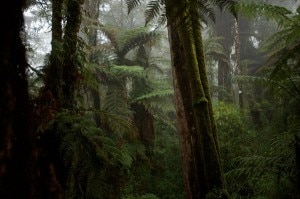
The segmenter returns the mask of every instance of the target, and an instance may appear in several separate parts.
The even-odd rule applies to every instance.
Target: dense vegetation
[[[300,193],[300,40],[300,9],[298,1],[226,0],[153,0],[149,1],[135,0],[41,0],[23,1],[12,0],[6,8],[12,12],[2,12],[0,18],[3,30],[0,36],[0,180],[0,198],[46,198],[127,199],[229,199],[251,198],[256,199],[300,199]]]

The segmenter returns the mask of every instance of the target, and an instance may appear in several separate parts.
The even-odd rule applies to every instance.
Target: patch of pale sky
[[[32,7],[31,7],[24,12],[25,22],[25,31],[29,37],[27,40],[27,42],[32,50],[28,54],[28,60],[32,67],[37,67],[43,65],[44,59],[46,54],[50,52],[51,48],[51,28],[48,22],[43,18],[38,17],[31,13],[33,13],[38,8]]]

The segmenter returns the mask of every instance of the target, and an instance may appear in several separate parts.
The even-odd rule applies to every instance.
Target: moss
[[[201,107],[206,106],[208,102],[207,98],[205,97],[201,97],[199,100],[195,101],[193,105],[194,105],[194,107],[200,106]]]

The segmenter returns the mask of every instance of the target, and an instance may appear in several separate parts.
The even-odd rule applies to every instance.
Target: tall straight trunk
[[[52,46],[49,62],[45,71],[44,85],[39,96],[38,101],[39,106],[35,108],[38,113],[35,117],[34,121],[35,129],[43,125],[47,126],[49,122],[55,118],[56,113],[62,106],[64,99],[62,88],[63,84],[62,74],[63,72],[63,67],[62,56],[63,58],[62,45],[63,41],[62,38],[63,32],[62,27],[63,11],[62,13],[63,5],[63,0],[52,0],[52,35],[51,48]],[[55,129],[46,129],[42,134],[39,134],[40,138],[36,140],[37,144],[35,147],[35,151],[37,151],[38,157],[38,172],[40,173],[39,180],[39,198],[64,198],[64,187],[66,175],[64,171],[64,167],[59,154],[59,146],[56,134]],[[37,135],[40,132],[36,132]]]
[[[177,21],[169,23],[170,38],[173,68],[175,92],[178,118],[180,127],[180,134],[182,150],[186,194],[185,198],[199,199],[212,198],[229,198],[225,188],[225,184],[220,163],[220,157],[216,131],[216,127],[213,116],[211,99],[208,85],[208,81],[204,56],[202,39],[200,21],[200,17],[197,9],[193,7],[191,2],[183,0],[177,3],[184,9],[180,10],[180,14]],[[167,16],[172,16],[172,12],[176,12],[173,8],[172,1],[166,1],[166,6]],[[179,61],[180,66],[176,63]],[[196,173],[189,173],[191,171]]]
[[[28,127],[28,90],[26,70],[27,64],[25,54],[26,51],[20,36],[23,29],[23,9],[25,4],[25,0],[12,0],[5,2],[0,17],[0,21],[2,29],[0,35],[0,186],[0,198],[30,198],[30,166],[29,164],[31,148],[30,137]]]
[[[236,75],[241,75],[242,71],[241,72],[240,48],[240,33],[238,19],[236,19],[235,22],[234,26],[235,36],[234,42],[235,46],[235,53]],[[243,90],[241,81],[238,80],[237,82],[238,92],[238,103],[241,110],[242,110],[244,106],[243,97]]]
[[[52,38],[51,45],[52,49],[51,51],[49,63],[46,69],[46,73],[44,83],[45,86],[43,92],[44,95],[47,95],[47,93],[52,96],[52,97],[57,105],[57,107],[61,105],[63,101],[62,84],[62,63],[61,59],[62,55],[62,34],[63,36],[62,27],[62,12],[63,0],[52,0]]]
[[[132,103],[131,107],[134,112],[133,117],[134,124],[136,125],[138,131],[139,137],[141,141],[144,145],[146,150],[146,154],[150,157],[152,153],[153,155],[154,141],[155,136],[154,129],[154,118],[151,112],[148,111],[145,107],[146,106],[136,103]]]
[[[198,157],[199,159],[203,160],[203,154],[195,154],[194,148],[195,142],[192,136],[196,134],[196,129],[194,128],[195,122],[194,113],[193,115],[192,99],[188,77],[185,75],[181,75],[187,73],[185,66],[185,57],[183,53],[182,44],[179,43],[179,36],[177,28],[175,22],[168,27],[171,55],[173,82],[175,97],[176,110],[178,123],[178,127],[180,134],[181,153],[183,161],[183,173],[185,189],[185,199],[196,198],[200,198],[199,192],[204,192],[200,190],[203,189],[204,185],[201,185],[198,181],[198,174],[194,157]]]
[[[91,19],[93,21],[98,21],[98,20],[100,13],[100,8],[99,10],[101,0],[86,0],[84,4],[85,15]],[[92,27],[87,32],[87,41],[89,46],[96,47],[98,43],[98,31],[97,29]],[[93,102],[94,108],[98,111],[99,111],[101,106],[100,97],[98,89],[98,85],[96,85],[96,88],[91,88],[91,94]],[[98,61],[97,54],[93,53],[92,52],[89,56],[89,62],[93,63],[97,63]],[[102,123],[98,113],[95,113],[94,118],[95,121],[97,126],[100,127]],[[88,20],[89,21],[84,21],[85,25],[88,27],[94,24]],[[98,75],[95,71],[94,78],[98,80]]]
[[[70,108],[74,107],[75,103],[75,96],[78,84],[80,77],[78,70],[78,53],[77,55],[78,49],[78,38],[77,34],[79,33],[81,22],[81,6],[84,2],[84,0],[68,0],[66,7],[66,23],[64,35],[63,40],[63,55],[64,53],[63,62],[63,81],[64,83],[62,89],[64,95],[64,99],[63,108]]]
[[[231,51],[231,50],[234,40],[232,35],[232,31],[234,24],[234,16],[228,12],[224,12],[218,9],[218,10],[214,11],[216,12],[216,17],[215,28],[217,36],[223,37],[220,43],[222,46],[225,54],[229,59]],[[231,79],[232,73],[231,75],[232,70],[229,62],[223,59],[225,58],[221,57],[218,60],[218,88],[219,86],[218,95],[218,100],[223,101],[231,101],[233,100],[232,96],[232,86]]]

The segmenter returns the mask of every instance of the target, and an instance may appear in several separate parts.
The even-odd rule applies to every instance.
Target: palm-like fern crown
[[[262,46],[262,50],[266,51],[268,55],[267,60],[266,66],[273,68],[272,72],[271,77],[275,77],[279,71],[286,70],[291,70],[295,72],[297,71],[297,75],[299,75],[299,67],[300,61],[299,57],[300,47],[300,28],[299,23],[300,19],[300,15],[297,13],[291,17],[286,18],[285,22],[281,24],[282,27],[280,31],[272,35]]]
[[[123,30],[117,27],[115,27],[105,26],[101,28],[102,31],[110,41],[113,47],[115,52],[119,58],[123,58],[128,52],[132,50],[136,47],[159,38],[159,33],[157,32],[147,30],[147,28],[136,28],[128,30]]]
[[[201,18],[201,20],[205,22],[209,18],[213,20],[215,19],[214,10],[213,10],[215,5],[221,9],[227,9],[236,16],[236,0],[194,0],[188,2],[189,6],[198,8]],[[145,12],[146,26],[152,19],[158,18],[158,23],[157,21],[158,26],[165,24],[166,20],[166,13],[165,6],[166,0],[152,0],[147,4],[147,8]],[[182,12],[186,7],[188,3],[181,3],[175,0],[170,0],[170,5],[174,5],[172,16],[168,16],[170,22],[174,21],[174,19],[178,19],[178,13],[182,13]],[[141,4],[142,0],[126,0],[128,8],[128,12],[130,12],[136,7]]]

